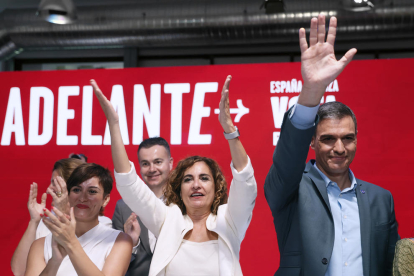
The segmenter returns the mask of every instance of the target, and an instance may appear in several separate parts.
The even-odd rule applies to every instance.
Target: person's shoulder
[[[119,207],[126,206],[126,204],[123,199],[119,199],[116,204],[116,207]]]
[[[388,196],[386,197],[392,196],[391,192],[388,190],[375,184],[371,183],[358,179],[357,180],[357,185],[361,185],[361,189],[365,189],[371,193],[371,194],[374,193],[375,195],[382,196]]]
[[[410,251],[414,251],[414,238],[404,238],[406,239],[402,239],[398,241],[397,240],[396,247],[396,251],[400,251],[405,249],[409,249]]]
[[[414,246],[414,238],[406,238],[398,240],[396,244],[398,245],[399,244],[409,244]]]
[[[125,200],[121,199],[117,201],[115,209],[115,212],[120,211],[125,211],[129,213],[129,215],[132,211],[129,207],[124,201]]]
[[[39,250],[43,251],[46,237],[41,237],[43,238],[40,238],[34,241],[31,246],[31,250],[37,250],[35,251]]]

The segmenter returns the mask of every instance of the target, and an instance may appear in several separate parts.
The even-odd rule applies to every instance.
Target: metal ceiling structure
[[[77,11],[78,19],[76,23],[67,25],[57,25],[46,22],[36,16],[36,8],[6,9],[0,14],[0,60],[7,59],[22,50],[34,49],[39,50],[118,47],[161,47],[239,45],[250,45],[291,42],[296,41],[299,27],[309,27],[310,18],[322,12],[330,16],[336,16],[340,24],[338,30],[340,40],[344,41],[352,39],[370,40],[414,38],[414,0],[371,0],[377,7],[372,11],[360,13],[350,12],[343,9],[344,1],[326,0],[321,1],[311,0],[290,0],[285,2],[285,13],[267,15],[260,8],[262,1],[253,0],[167,1],[134,1],[134,3],[112,4],[106,1],[107,5],[93,5],[96,1],[89,0],[90,6],[78,5]]]

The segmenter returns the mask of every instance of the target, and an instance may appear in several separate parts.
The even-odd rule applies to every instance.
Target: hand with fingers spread
[[[46,201],[47,195],[45,192],[42,196],[40,205],[37,201],[38,187],[37,183],[34,183],[30,185],[30,190],[28,204],[27,204],[30,215],[31,220],[32,220],[37,223],[39,223],[41,219],[41,215],[43,214],[43,210],[46,205]]]
[[[128,219],[127,220],[124,225],[124,232],[130,236],[133,242],[133,246],[136,246],[138,243],[139,238],[141,231],[140,225],[139,225],[136,214],[132,212]]]
[[[58,209],[62,212],[66,214],[69,214],[70,205],[69,204],[68,197],[68,193],[66,183],[62,177],[58,176],[52,180],[52,184],[47,190],[47,194],[51,195],[53,199],[53,206]],[[53,184],[54,189],[51,188]]]
[[[304,28],[299,29],[299,35],[301,54],[301,69],[304,85],[298,100],[298,103],[307,106],[314,106],[318,105],[327,87],[342,71],[352,59],[357,51],[355,48],[351,49],[338,61],[335,56],[334,50],[334,46],[336,35],[337,19],[331,16],[327,38],[325,42],[325,16],[321,14],[316,18],[312,18],[309,39],[309,47],[306,38],[306,33]]]
[[[219,121],[221,125],[223,128],[224,132],[229,133],[236,131],[235,126],[234,128],[233,122],[230,115],[229,94],[229,87],[232,77],[229,75],[226,79],[225,83],[222,90],[220,103],[219,104],[220,113],[219,114]]]
[[[54,214],[50,211],[48,209],[44,209],[44,214],[43,221],[46,226],[51,232],[55,240],[62,246],[66,249],[69,246],[75,242],[77,242],[75,231],[76,227],[76,220],[74,216],[73,206],[70,210],[70,218],[65,214],[59,210],[57,208],[53,207]]]

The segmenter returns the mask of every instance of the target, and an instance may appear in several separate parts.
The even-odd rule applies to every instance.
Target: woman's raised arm
[[[46,205],[46,199],[47,195],[45,192],[42,196],[40,205],[37,201],[38,187],[36,183],[30,184],[30,193],[28,203],[27,205],[29,210],[30,216],[30,220],[28,226],[17,247],[13,255],[11,262],[11,267],[12,271],[15,276],[20,276],[25,274],[26,264],[30,248],[32,244],[36,238],[36,230],[38,226],[41,219],[40,214],[43,214],[43,209]]]
[[[238,236],[239,240],[242,241],[252,218],[252,211],[254,207],[257,194],[257,187],[252,166],[245,150],[241,142],[238,137],[227,137],[231,153],[233,164],[232,168],[233,180],[230,189],[228,202],[226,212],[226,218]],[[223,87],[221,100],[219,105],[220,111],[219,120],[226,134],[233,133],[236,131],[230,116],[229,99],[229,87],[231,76],[228,76]]]
[[[155,195],[141,179],[137,175],[134,168],[131,167],[122,139],[120,131],[118,115],[114,109],[111,103],[103,94],[94,80],[91,80],[91,84],[108,121],[111,137],[111,147],[112,155],[115,171],[115,176],[118,190],[126,204],[139,216],[144,224],[154,235],[158,236],[165,219],[166,211],[166,207],[164,203],[158,199]]]
[[[119,120],[118,115],[113,107],[111,103],[102,92],[98,86],[95,80],[91,80],[90,82],[93,88],[95,94],[98,99],[108,121],[110,131],[111,139],[111,147],[112,157],[114,165],[115,171],[118,173],[128,173],[131,168],[127,154],[123,143],[121,134],[119,126]]]
[[[220,99],[219,110],[220,108],[219,119],[220,123],[225,133],[228,134],[236,132],[236,129],[234,125],[230,115],[229,98],[229,88],[230,82],[232,77],[229,75],[226,80],[222,90],[221,101]],[[241,142],[237,136],[236,138],[232,139],[228,139],[231,154],[234,168],[239,172],[245,168],[248,163],[248,157],[246,152]]]

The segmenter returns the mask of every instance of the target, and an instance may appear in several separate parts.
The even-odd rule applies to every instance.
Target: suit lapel
[[[327,190],[325,182],[322,178],[319,173],[313,166],[312,160],[308,162],[305,168],[305,173],[310,177],[317,188],[319,192],[323,199],[326,206],[329,210],[331,212]]]
[[[369,202],[369,194],[361,180],[357,179],[357,183],[356,192],[358,206],[360,218],[361,243],[362,250],[363,270],[365,276],[369,276],[370,274],[369,267],[370,269],[370,246],[371,224],[371,220]]]
[[[149,242],[148,230],[144,225],[138,216],[137,217],[138,221],[141,228],[140,238],[142,243],[142,245],[146,252],[150,255],[152,255],[152,254]]]

